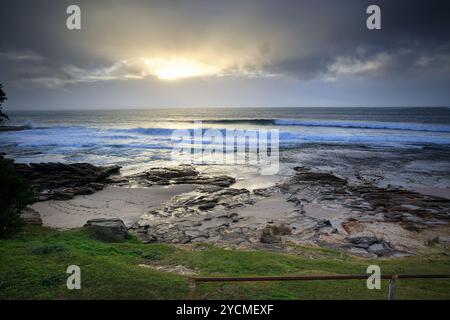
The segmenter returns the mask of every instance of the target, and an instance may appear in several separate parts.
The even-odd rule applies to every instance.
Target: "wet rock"
[[[368,180],[362,185],[352,185],[342,178],[329,173],[313,172],[305,168],[297,167],[294,176],[283,180],[275,186],[265,189],[258,189],[251,192],[245,189],[232,188],[219,184],[208,184],[217,181],[223,181],[224,177],[211,177],[203,176],[190,167],[184,167],[179,170],[172,170],[169,174],[153,171],[153,183],[193,183],[199,185],[194,191],[174,197],[162,206],[143,216],[139,223],[139,228],[147,227],[147,231],[137,233],[141,239],[155,239],[159,242],[178,243],[204,242],[227,246],[254,248],[262,247],[279,250],[286,247],[286,243],[311,243],[345,249],[351,254],[368,258],[391,257],[421,249],[423,241],[408,230],[415,227],[418,233],[434,227],[440,230],[448,224],[450,201],[395,188],[387,189],[371,185]],[[274,195],[278,195],[287,200],[289,209],[281,208],[280,214],[273,217],[248,215],[248,211],[234,208],[252,205]],[[309,212],[313,209],[318,211],[313,216]]]
[[[139,178],[144,179],[151,183],[160,185],[181,184],[198,184],[222,187],[227,187],[235,183],[235,179],[231,177],[223,175],[221,176],[209,176],[201,175],[193,166],[187,165],[181,165],[176,167],[152,168],[147,171],[143,174],[133,176],[133,178]]]
[[[319,224],[316,230],[320,239],[325,239],[332,242],[338,246],[346,246],[345,242],[353,247],[368,250],[373,245],[371,250],[379,256],[383,256],[395,254],[396,250],[421,250],[417,244],[422,242],[420,234],[416,238],[414,234],[427,232],[434,228],[445,230],[442,226],[449,226],[450,200],[422,194],[392,186],[388,188],[379,187],[367,182],[363,184],[350,184],[344,179],[328,172],[315,172],[303,167],[296,167],[294,176],[287,179],[279,184],[279,189],[295,202],[302,206],[312,202],[319,208],[335,207],[341,208],[341,212],[348,212],[347,221],[344,216],[339,218],[340,224],[335,226],[338,233],[330,233],[330,229]],[[395,251],[388,243],[375,240],[383,238],[383,234],[387,234],[400,245]],[[366,229],[370,229],[373,237],[359,237]],[[395,232],[399,227],[406,232],[396,238]],[[383,228],[377,229],[369,225],[383,222]],[[342,241],[339,233],[347,234],[351,237]],[[407,241],[404,237],[411,237],[411,241]],[[304,238],[303,233],[298,234]]]
[[[202,204],[198,206],[198,209],[202,210],[202,211],[211,209],[215,207],[216,205],[216,203],[214,202],[207,202],[209,203]]]
[[[224,187],[228,187],[235,183],[235,178],[227,176],[219,176],[215,177],[205,177],[201,179],[198,179],[201,181],[193,182],[194,183],[201,183],[219,186]]]
[[[223,214],[223,210],[229,211],[231,204],[238,206],[251,202],[249,190],[243,189],[221,188],[213,192],[205,192],[204,188],[199,188],[194,191],[176,196],[161,207],[154,210],[142,218],[141,224],[145,225],[148,216],[152,219],[156,217],[172,217],[181,218],[194,215],[205,215],[205,213],[212,211],[216,211],[218,215],[207,215],[205,218],[211,219],[219,217]],[[232,216],[228,217],[233,220]]]
[[[372,259],[375,258],[377,258],[377,255],[366,250],[362,248],[356,247],[352,247],[348,249],[348,252],[353,255],[359,256]]]
[[[440,235],[435,237],[429,241],[431,245],[435,245],[438,244],[443,246],[446,248],[450,247],[450,236],[449,236]]]
[[[152,182],[158,183],[165,182],[169,182],[174,179],[189,177],[195,177],[199,175],[199,173],[194,167],[186,165],[182,165],[177,167],[157,168],[152,168],[145,172],[146,179]]]
[[[104,167],[96,166],[86,163],[75,163],[71,164],[53,163],[42,163],[20,164],[14,163],[15,170],[23,175],[25,179],[29,181],[31,185],[36,192],[39,200],[65,200],[73,198],[76,195],[81,195],[90,194],[102,189],[106,183],[110,183],[109,176],[118,174],[120,170],[120,166],[106,166]]]
[[[244,194],[248,194],[250,193],[247,189],[243,188],[242,189],[230,188],[225,188],[227,189],[222,189],[216,193],[220,196],[235,196]]]
[[[351,237],[347,237],[347,241],[349,242],[355,247],[367,249],[373,244],[377,243],[378,241],[376,237],[368,236],[349,236]]]
[[[214,193],[219,191],[223,189],[222,187],[214,185],[201,185],[199,186],[198,186],[196,191],[206,193]]]
[[[266,197],[271,196],[269,195],[273,194],[273,189],[269,188],[262,188],[260,189],[254,189],[253,192],[254,194],[259,196]]]
[[[393,254],[394,252],[386,242],[378,242],[380,243],[376,243],[369,246],[368,251],[373,253],[377,255],[378,256],[389,256]]]
[[[121,219],[107,219],[102,218],[96,219],[88,220],[83,227],[85,229],[94,237],[99,240],[109,242],[123,242],[126,238],[128,234],[127,229],[124,223]]]
[[[369,236],[353,235],[355,236],[350,236],[345,239],[350,243],[349,247],[362,249],[378,256],[390,256],[396,251],[391,248],[389,243],[383,240],[380,240],[373,236]]]
[[[310,182],[326,184],[340,186],[344,186],[348,184],[346,180],[335,175],[330,173],[316,172],[310,170],[306,168],[300,167],[295,167],[294,170],[298,174],[294,177],[299,181]]]
[[[384,250],[384,246],[380,243],[378,243],[370,245],[368,249],[369,251],[374,253],[377,254],[383,250]]]
[[[392,212],[387,212],[385,213],[384,214],[384,220],[390,222],[397,222],[401,221],[403,217],[402,213]]]

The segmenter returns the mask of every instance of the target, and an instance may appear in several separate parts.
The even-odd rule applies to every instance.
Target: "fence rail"
[[[366,275],[332,275],[310,276],[266,276],[244,277],[193,277],[189,278],[190,295],[190,299],[195,300],[197,291],[197,284],[203,282],[256,282],[279,281],[309,281],[340,280],[362,280],[367,279],[371,275],[364,274]],[[428,274],[427,275],[421,274],[406,274],[400,275],[381,275],[380,279],[390,280],[389,283],[388,300],[394,300],[396,293],[396,281],[399,279],[435,279],[450,278],[450,275]]]

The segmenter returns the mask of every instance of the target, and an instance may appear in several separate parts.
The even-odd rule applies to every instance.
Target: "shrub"
[[[8,116],[3,112],[2,108],[2,104],[7,98],[5,92],[3,91],[3,87],[1,83],[0,85],[0,124],[3,120],[7,120],[8,118]]]
[[[9,161],[5,159],[0,155],[0,237],[1,237],[17,228],[21,223],[20,213],[25,207],[33,201],[33,191],[25,179],[15,171],[13,164]]]

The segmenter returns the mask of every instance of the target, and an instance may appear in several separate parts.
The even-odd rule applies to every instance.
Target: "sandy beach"
[[[195,188],[191,185],[176,185],[172,186],[155,186],[143,188],[137,187],[129,187],[109,186],[100,191],[90,195],[80,195],[68,200],[53,200],[35,203],[30,207],[41,215],[44,226],[61,229],[67,229],[81,227],[89,220],[100,218],[118,218],[124,221],[127,226],[130,226],[138,220],[140,216],[152,209],[161,205],[175,195],[191,191]]]

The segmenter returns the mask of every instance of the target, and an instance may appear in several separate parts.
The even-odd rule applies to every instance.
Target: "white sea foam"
[[[439,132],[450,132],[450,125],[443,125],[423,123],[401,123],[391,122],[347,121],[319,120],[306,120],[284,119],[276,119],[272,122],[276,125],[285,126],[295,126],[328,127],[354,128],[367,129],[401,130],[412,131]]]
[[[137,165],[157,159],[168,160],[172,146],[171,135],[175,128],[187,127],[185,120],[170,123],[171,128],[160,127],[154,122],[147,126],[143,122],[131,127],[120,123],[103,123],[97,126],[79,122],[73,122],[65,126],[60,122],[40,124],[28,123],[32,128],[28,130],[1,132],[0,137],[0,149],[15,159],[32,162],[51,161],[80,161],[101,164],[112,164],[118,162],[123,165]],[[233,129],[238,122],[240,128],[245,127],[263,126],[268,129],[276,128],[280,129],[280,147],[300,147],[305,144],[316,143],[358,144],[382,146],[401,147],[421,146],[433,144],[450,146],[450,125],[417,123],[354,121],[310,120],[287,119],[257,120],[245,119],[246,126],[239,120],[228,120],[223,121],[205,122],[203,128],[203,133],[211,126],[225,134],[226,129]],[[199,140],[192,143],[198,144]]]

